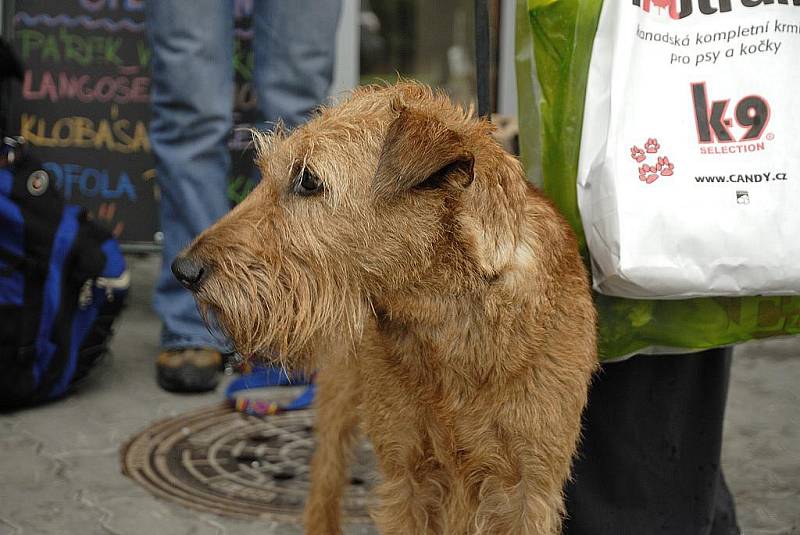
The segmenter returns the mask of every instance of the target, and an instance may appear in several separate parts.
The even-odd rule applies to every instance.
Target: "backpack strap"
[[[15,157],[10,169],[14,177],[9,195],[10,199],[19,206],[23,220],[23,241],[25,262],[30,262],[39,269],[27,269],[23,270],[24,288],[17,358],[19,362],[33,365],[34,383],[37,387],[40,379],[37,374],[38,367],[32,363],[41,357],[37,350],[42,328],[42,314],[45,308],[45,292],[56,235],[59,230],[64,210],[64,203],[55,189],[52,177],[42,170],[41,162],[27,151],[24,143],[12,146]],[[39,180],[36,188],[32,188],[35,177],[41,177],[43,172],[47,180]],[[7,138],[4,141],[6,145],[13,145],[14,140]]]
[[[38,273],[43,274],[47,269],[40,263],[31,258],[17,255],[0,246],[0,260],[6,265],[0,269],[0,274],[7,270],[20,271],[20,272],[35,271]]]
[[[30,362],[35,359],[36,351],[36,333],[38,333],[40,304],[36,302],[36,296],[41,292],[46,271],[40,263],[31,258],[23,256],[18,256],[0,247],[0,259],[5,265],[1,270],[17,271],[23,274],[24,281],[24,291],[21,312],[21,330],[14,358],[21,364]]]

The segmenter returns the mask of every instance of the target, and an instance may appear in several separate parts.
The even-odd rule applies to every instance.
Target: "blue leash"
[[[282,370],[274,367],[255,366],[250,373],[246,373],[235,379],[228,385],[225,391],[225,398],[236,410],[250,415],[261,416],[278,414],[287,411],[305,409],[311,405],[315,396],[316,386],[314,382],[314,376],[308,377],[302,374],[288,374]],[[251,389],[280,386],[293,386],[295,385],[308,385],[306,389],[297,397],[287,404],[281,404],[276,402],[253,399],[243,396],[237,396],[236,394]]]

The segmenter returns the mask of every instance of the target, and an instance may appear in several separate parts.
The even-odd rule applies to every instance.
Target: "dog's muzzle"
[[[209,270],[201,261],[194,257],[182,255],[176,258],[171,266],[171,270],[180,283],[189,290],[196,290],[205,278]]]

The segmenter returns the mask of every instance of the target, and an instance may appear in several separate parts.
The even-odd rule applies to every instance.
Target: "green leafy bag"
[[[517,0],[516,50],[521,156],[528,176],[551,197],[575,230],[586,255],[585,242],[578,208],[576,183],[585,93],[592,48],[603,0]],[[596,294],[596,303],[600,318],[600,359],[615,360],[641,352],[685,352],[723,346],[760,338],[800,334],[800,297],[781,297],[703,298],[684,300],[637,300],[617,298]]]

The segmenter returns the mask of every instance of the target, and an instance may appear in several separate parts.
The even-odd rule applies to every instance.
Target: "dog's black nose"
[[[172,272],[181,284],[188,289],[193,290],[197,288],[205,277],[207,270],[202,262],[193,257],[181,255],[174,260],[171,266]]]

